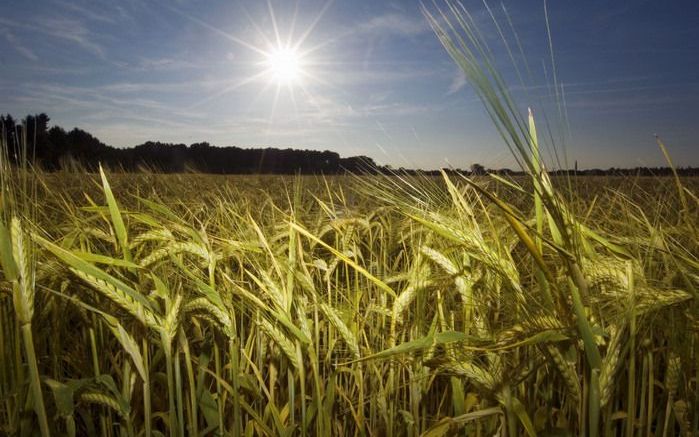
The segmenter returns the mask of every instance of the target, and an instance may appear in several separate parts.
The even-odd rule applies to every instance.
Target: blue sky
[[[0,5],[0,113],[24,114],[47,112],[54,123],[67,128],[82,127],[113,146],[131,146],[150,140],[191,143],[205,140],[217,145],[295,147],[338,151],[342,156],[362,154],[395,166],[433,168],[445,166],[466,167],[475,162],[494,168],[514,165],[481,105],[428,26],[417,1],[321,0],[280,1],[50,0],[20,1],[4,0]],[[559,0],[548,4],[558,79],[564,84],[570,129],[566,142],[570,161],[577,159],[582,168],[664,164],[652,134],[658,133],[668,145],[677,164],[699,166],[699,25],[699,5],[693,1],[591,1]],[[542,0],[504,1],[519,36],[533,74],[527,95],[512,79],[513,93],[523,106],[532,105],[539,114],[548,107],[552,74]],[[276,39],[274,22],[283,41],[299,42],[306,77],[280,89],[263,70],[268,43]],[[504,76],[514,79],[514,71],[480,0],[464,2],[487,37],[492,37],[495,57]],[[500,2],[489,2],[501,20]]]

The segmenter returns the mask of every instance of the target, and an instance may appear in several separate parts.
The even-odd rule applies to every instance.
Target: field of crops
[[[466,15],[453,9],[454,19],[427,17],[435,32],[474,88],[525,176],[509,180],[498,176],[370,176],[302,177],[127,174],[107,171],[98,174],[46,173],[31,168],[27,144],[12,166],[4,141],[0,146],[0,435],[194,436],[199,435],[291,436],[598,435],[650,436],[699,435],[699,180],[675,178],[549,177],[540,154],[559,151],[554,143],[540,149],[533,114],[522,115]],[[672,166],[664,144],[659,146]]]
[[[2,177],[2,281],[0,287],[0,433],[7,435],[390,435],[541,435],[550,434],[696,435],[698,418],[699,272],[697,179],[645,178],[573,178],[500,181],[485,177],[471,181],[461,177],[232,177],[197,175],[126,175],[26,174],[6,170]]]

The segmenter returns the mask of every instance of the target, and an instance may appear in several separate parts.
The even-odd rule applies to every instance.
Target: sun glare
[[[299,81],[303,75],[302,64],[302,60],[297,50],[290,48],[285,48],[281,47],[273,50],[267,53],[266,65],[273,80],[280,85],[290,85]]]
[[[271,0],[267,0],[271,26],[263,27],[259,25],[247,13],[250,24],[257,33],[257,43],[252,43],[215,27],[192,16],[184,14],[185,17],[206,28],[225,37],[234,43],[256,54],[254,65],[257,71],[217,91],[193,105],[198,106],[219,98],[249,84],[262,82],[258,96],[273,88],[272,120],[282,91],[287,93],[297,113],[298,112],[296,95],[311,97],[309,84],[324,83],[315,67],[323,64],[314,54],[329,43],[325,39],[319,44],[308,47],[309,37],[312,33],[333,0],[327,0],[315,17],[307,27],[300,29],[296,27],[298,4],[292,15],[284,16],[284,21],[290,23],[286,34],[279,28],[277,18],[279,14],[273,8]]]

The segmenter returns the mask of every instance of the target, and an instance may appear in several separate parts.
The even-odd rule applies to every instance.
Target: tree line
[[[0,116],[0,130],[10,161],[17,164],[24,150],[35,165],[47,171],[78,169],[94,172],[100,165],[125,171],[138,171],[144,169],[157,172],[174,173],[190,171],[219,174],[338,174],[346,172],[420,174],[439,174],[439,170],[419,170],[377,165],[372,158],[365,156],[355,156],[343,158],[336,152],[298,149],[219,147],[203,142],[188,145],[149,141],[131,148],[118,148],[107,145],[88,132],[78,128],[68,131],[59,126],[49,126],[50,119],[46,113],[40,113],[17,120],[9,114]],[[552,170],[550,174],[663,176],[673,174],[670,167],[641,167],[622,169],[614,168],[577,170],[577,164],[575,170]],[[521,171],[506,169],[487,169],[480,164],[475,163],[468,169],[447,169],[447,171],[467,175],[493,173],[504,175],[522,175]],[[699,176],[699,168],[681,167],[676,169],[679,174],[685,176]]]
[[[107,145],[88,132],[78,128],[68,131],[59,126],[49,127],[50,118],[45,113],[28,116],[21,120],[17,120],[9,114],[0,116],[1,129],[11,163],[16,163],[22,155],[22,150],[26,147],[28,159],[47,172],[77,167],[90,171],[96,170],[100,164],[109,168],[130,171],[145,169],[157,172],[173,173],[189,171],[220,174],[322,174],[337,174],[347,171],[358,172],[379,168],[372,158],[364,156],[355,156],[343,158],[336,152],[298,149],[219,147],[203,142],[188,145],[149,141],[131,148],[118,148]]]

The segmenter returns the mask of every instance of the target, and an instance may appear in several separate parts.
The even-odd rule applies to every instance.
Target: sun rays
[[[305,12],[300,10],[297,2],[292,13],[285,14],[275,9],[270,0],[267,0],[267,18],[264,13],[254,16],[241,4],[242,11],[254,33],[244,38],[233,34],[193,16],[172,8],[178,14],[233,43],[236,49],[242,50],[240,58],[244,60],[238,66],[248,72],[208,95],[192,105],[193,109],[223,98],[239,89],[259,86],[256,96],[248,103],[252,105],[271,90],[273,94],[270,103],[270,125],[274,118],[277,107],[282,95],[290,101],[295,115],[299,115],[299,103],[296,95],[306,96],[308,101],[314,101],[309,86],[316,84],[328,84],[321,79],[322,73],[317,67],[322,64],[317,52],[328,43],[327,39],[315,46],[308,45],[309,38],[332,2],[328,0],[305,27],[297,26],[299,15]],[[267,19],[266,26],[259,25]]]

